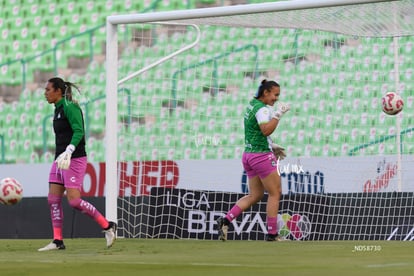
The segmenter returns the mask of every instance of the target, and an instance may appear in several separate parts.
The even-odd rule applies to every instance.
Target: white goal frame
[[[296,0],[270,3],[254,4],[199,9],[159,12],[140,14],[114,15],[108,16],[106,22],[106,131],[106,138],[105,145],[106,153],[105,157],[106,163],[106,211],[106,217],[112,221],[117,221],[118,176],[117,175],[117,119],[118,109],[117,105],[118,101],[117,93],[119,84],[145,71],[146,70],[142,69],[122,80],[118,80],[118,26],[122,24],[137,23],[145,23],[164,22],[170,24],[175,21],[183,23],[187,23],[187,25],[209,24],[208,18],[213,18],[239,15],[296,11],[311,9],[318,9],[363,4],[372,4],[384,2],[394,2],[399,0],[324,0]],[[339,24],[328,25],[324,22],[318,26],[321,30],[341,32],[345,28],[349,32],[353,29]],[[308,28],[306,24],[299,18],[295,18],[295,26],[289,26],[295,28]],[[290,22],[272,22],[270,27],[276,27],[287,28]],[[173,54],[162,59],[159,63],[171,58]],[[265,27],[267,26],[253,25],[256,27]],[[315,26],[319,23],[315,21]],[[335,18],[330,21],[334,22]],[[336,28],[343,28],[339,30]]]

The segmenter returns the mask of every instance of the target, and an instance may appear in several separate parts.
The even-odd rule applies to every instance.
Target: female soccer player
[[[226,241],[229,224],[245,210],[260,200],[263,197],[265,189],[268,193],[268,198],[266,210],[267,216],[267,225],[268,233],[266,239],[268,241],[276,241],[280,240],[277,234],[277,217],[281,192],[281,179],[277,171],[277,159],[276,155],[280,154],[284,157],[283,149],[277,149],[277,145],[273,144],[269,136],[274,132],[281,118],[290,108],[288,105],[280,104],[276,112],[271,108],[279,98],[280,92],[280,85],[274,81],[263,80],[259,87],[256,95],[250,102],[244,115],[245,143],[245,148],[242,159],[243,166],[248,177],[249,190],[249,194],[238,200],[225,217],[217,220],[219,235],[220,240]]]
[[[55,108],[53,120],[53,127],[55,134],[55,160],[52,165],[49,176],[49,187],[48,202],[50,210],[54,241],[37,251],[47,251],[52,250],[65,249],[62,233],[63,223],[63,212],[61,203],[65,190],[68,202],[70,206],[84,213],[96,221],[101,227],[105,233],[107,247],[111,247],[116,239],[117,224],[113,222],[109,222],[91,203],[81,199],[81,188],[86,171],[87,161],[87,155],[85,149],[85,144],[84,121],[82,112],[79,104],[72,100],[72,88],[79,90],[73,83],[64,81],[63,79],[56,77],[48,80],[45,90],[45,97],[49,104],[54,104]]]

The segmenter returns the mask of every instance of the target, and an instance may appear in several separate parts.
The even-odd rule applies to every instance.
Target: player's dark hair
[[[259,98],[262,96],[263,96],[265,90],[270,91],[272,87],[277,86],[275,87],[280,87],[280,86],[277,82],[273,81],[268,81],[265,79],[264,78],[261,82],[261,84],[258,88],[257,92],[254,98],[258,99]]]
[[[72,92],[72,87],[74,87],[80,94],[80,92],[79,88],[75,84],[64,80],[58,77],[54,77],[48,80],[48,82],[52,83],[52,85],[55,90],[60,89],[62,92],[62,96],[66,98],[67,100],[72,101],[73,101]]]

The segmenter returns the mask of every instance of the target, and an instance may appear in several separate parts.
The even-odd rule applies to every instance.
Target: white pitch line
[[[391,267],[408,266],[413,264],[407,263],[390,263],[388,264],[374,264],[366,265],[366,267],[371,268],[380,268]]]
[[[127,264],[148,265],[169,265],[176,266],[183,265],[198,266],[231,267],[249,267],[254,268],[263,267],[263,265],[248,264],[226,263],[221,264],[213,263],[178,263],[156,262],[134,261],[120,261],[117,263]],[[32,262],[43,263],[63,263],[67,261],[61,260],[39,260],[33,261],[32,259]],[[17,259],[19,260],[14,260],[14,262],[20,263],[27,262],[27,260],[23,260]],[[101,263],[100,261],[96,262],[92,260],[89,261],[92,263]],[[274,265],[270,265],[270,266],[276,268],[280,266]],[[267,264],[266,267],[270,267]]]
[[[263,267],[263,265],[257,265],[249,264],[251,265],[244,264],[224,263],[226,264],[208,263],[189,263],[189,265],[196,266],[207,266],[224,267],[251,267],[255,268],[259,267]],[[266,267],[270,267],[268,266],[270,265],[266,265]],[[277,266],[269,266],[271,267],[275,267]]]

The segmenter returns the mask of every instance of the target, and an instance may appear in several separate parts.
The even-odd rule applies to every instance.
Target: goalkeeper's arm
[[[260,121],[258,118],[259,125],[262,133],[266,136],[270,136],[274,131],[278,125],[281,118],[284,114],[290,110],[290,109],[289,105],[280,103],[278,106],[277,110],[271,110],[270,119],[271,120],[265,123],[260,123]]]

